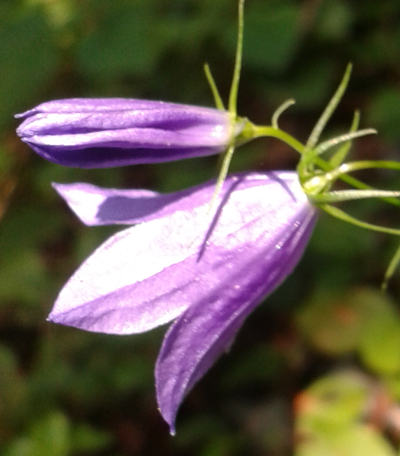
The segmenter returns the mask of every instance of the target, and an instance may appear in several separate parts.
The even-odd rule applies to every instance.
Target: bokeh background
[[[88,254],[115,229],[83,227],[49,186],[51,181],[65,182],[84,181],[106,186],[147,188],[171,192],[217,175],[217,157],[165,164],[102,170],[81,170],[64,168],[41,160],[16,138],[14,114],[45,100],[67,97],[119,96],[156,99],[211,106],[213,101],[201,67],[208,60],[222,94],[227,97],[234,54],[236,18],[236,0],[0,0],[0,454],[7,456],[143,455],[256,456],[266,455],[327,456],[390,456],[400,454],[400,279],[396,273],[385,295],[379,289],[384,271],[399,240],[353,228],[322,214],[307,252],[293,275],[249,318],[232,348],[189,395],[178,416],[177,436],[172,439],[156,408],[152,369],[165,328],[144,335],[117,337],[86,333],[44,322],[61,285]],[[346,95],[328,129],[327,136],[348,130],[354,109],[362,108],[362,127],[376,126],[380,135],[357,140],[351,158],[400,159],[400,2],[396,0],[247,0],[243,76],[239,99],[239,112],[259,123],[267,123],[275,107],[290,96],[298,101],[282,118],[281,126],[304,141],[350,60],[354,65],[354,73]],[[275,140],[260,140],[237,150],[231,170],[294,168],[297,154]],[[352,213],[368,220],[399,227],[399,211],[376,201],[363,201],[347,206]],[[385,188],[399,188],[399,176],[388,172],[372,172],[359,176]]]

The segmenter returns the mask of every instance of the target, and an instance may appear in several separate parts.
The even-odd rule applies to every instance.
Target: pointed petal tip
[[[71,184],[67,184],[55,182],[51,182],[51,185],[53,188],[61,197],[65,199],[64,195],[67,188],[71,186]]]
[[[26,116],[27,112],[24,112],[20,113],[14,114],[14,118],[17,119],[18,119],[22,118]]]

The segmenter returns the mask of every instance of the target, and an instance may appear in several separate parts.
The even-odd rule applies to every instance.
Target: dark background
[[[177,436],[172,439],[156,408],[152,369],[165,328],[144,335],[117,337],[86,333],[44,322],[60,287],[79,264],[100,242],[117,229],[83,227],[49,186],[51,181],[65,182],[84,181],[106,186],[149,188],[166,192],[181,189],[217,175],[217,156],[165,164],[102,170],[68,169],[43,161],[16,138],[13,115],[46,100],[68,97],[115,96],[156,99],[209,106],[214,104],[202,71],[203,62],[208,61],[225,100],[228,94],[235,47],[236,5],[235,0],[1,0],[0,13],[0,453],[7,456],[128,455],[197,455],[201,456],[272,455],[322,456],[345,455],[397,455],[400,438],[400,351],[399,278],[396,273],[385,296],[378,290],[386,267],[398,243],[396,239],[364,231],[322,215],[308,249],[294,275],[249,318],[230,352],[214,367],[187,398],[178,416]],[[400,131],[400,2],[396,0],[247,0],[242,81],[239,96],[239,113],[258,123],[268,123],[275,107],[291,96],[298,101],[283,117],[280,125],[303,142],[340,79],[348,61],[354,62],[354,70],[349,89],[327,131],[327,136],[348,130],[354,109],[362,109],[361,125],[378,129],[380,135],[357,140],[351,158],[399,159]],[[297,154],[276,140],[259,140],[237,150],[231,170],[295,168]],[[375,222],[399,227],[399,212],[377,201],[362,201],[347,206],[353,214]],[[374,171],[360,176],[384,188],[399,188],[398,174]]]

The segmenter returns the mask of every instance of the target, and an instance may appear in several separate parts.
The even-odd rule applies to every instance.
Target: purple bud
[[[45,159],[66,166],[84,168],[100,168],[178,160],[192,157],[216,154],[225,150],[230,143],[232,134],[239,134],[240,127],[232,125],[230,113],[216,109],[155,101],[115,98],[107,99],[65,99],[46,102],[15,117],[25,119],[16,132],[24,142]]]

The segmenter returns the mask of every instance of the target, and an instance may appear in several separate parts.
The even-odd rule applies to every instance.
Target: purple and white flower
[[[133,225],[112,236],[83,263],[62,289],[49,316],[50,321],[90,331],[113,334],[129,334],[140,333],[173,321],[165,336],[155,368],[157,400],[162,415],[174,434],[177,411],[186,394],[231,344],[247,316],[290,274],[302,255],[312,232],[317,216],[316,210],[304,193],[295,172],[254,173],[233,174],[227,178],[218,197],[218,205],[214,217],[209,214],[209,205],[215,186],[214,181],[170,194],[161,194],[144,190],[103,189],[87,184],[54,184],[55,188],[81,220],[88,225],[121,224]]]
[[[99,168],[179,160],[187,158],[217,154],[225,150],[241,129],[241,122],[232,121],[232,116],[228,112],[211,108],[144,100],[116,98],[63,99],[43,103],[15,117],[25,119],[16,131],[20,138],[42,157],[50,161],[66,166],[84,168]]]

